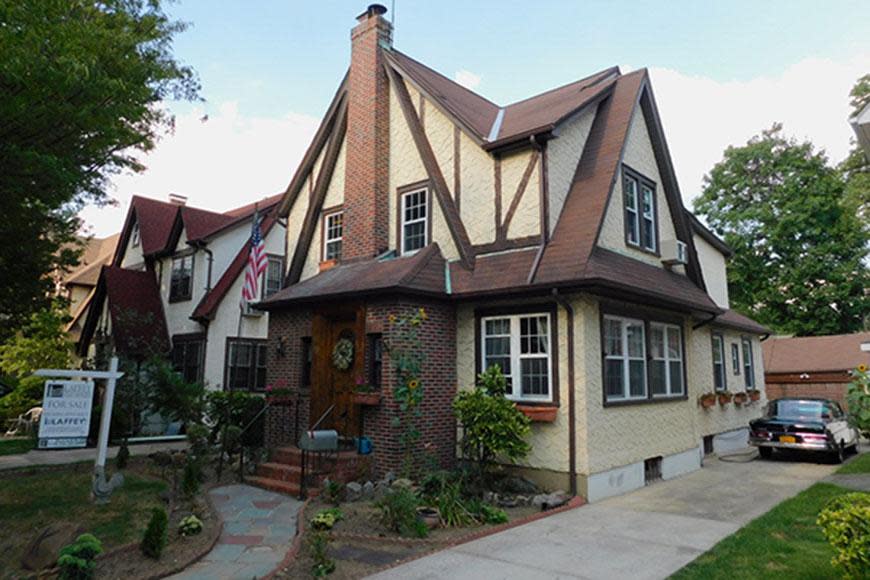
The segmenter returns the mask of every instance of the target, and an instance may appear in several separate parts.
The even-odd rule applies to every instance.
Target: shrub
[[[423,522],[418,520],[416,511],[420,504],[418,497],[411,490],[404,488],[399,488],[392,491],[376,502],[375,506],[380,510],[382,523],[388,528],[397,532],[401,535],[407,537],[426,537],[428,530]]]
[[[831,499],[819,515],[817,522],[826,538],[837,553],[832,560],[832,565],[841,571],[844,578],[857,580],[870,577],[870,493],[850,493]]]
[[[462,486],[461,481],[444,482],[444,484],[434,499],[437,505],[443,525],[450,527],[459,527],[468,525],[475,523],[475,519],[463,500],[461,492]]]
[[[323,492],[323,497],[325,501],[339,507],[345,488],[344,484],[341,482],[333,480],[327,480],[324,485]]]
[[[198,460],[192,455],[188,454],[185,463],[182,479],[182,492],[186,497],[190,498],[199,493],[201,476],[201,467]]]
[[[499,367],[493,366],[478,376],[478,384],[473,390],[462,392],[455,397],[453,404],[454,413],[462,427],[463,433],[460,444],[461,454],[475,466],[479,482],[483,483],[493,462],[498,458],[514,461],[527,455],[531,447],[525,439],[530,432],[530,420],[509,400],[505,398],[506,380]]]
[[[483,523],[492,524],[499,524],[508,522],[509,519],[507,514],[503,509],[495,507],[485,503],[479,505],[478,517]]]
[[[199,534],[203,528],[203,523],[196,515],[189,515],[181,520],[179,524],[179,533],[183,536],[190,536]]]
[[[343,512],[337,508],[330,508],[319,511],[311,520],[311,525],[313,529],[327,531],[332,529],[337,522],[343,520]]]
[[[94,577],[95,559],[103,550],[100,541],[91,534],[82,534],[72,543],[61,549],[58,560],[58,566],[60,570],[59,580],[88,580]]]
[[[144,555],[153,559],[159,559],[167,542],[168,515],[165,509],[161,508],[153,508],[152,515],[144,534],[140,547]]]
[[[336,567],[335,562],[327,554],[328,545],[331,540],[329,533],[324,530],[313,530],[309,537],[309,544],[314,562],[312,569],[312,575],[317,578],[326,576],[332,573]]]
[[[864,437],[870,437],[870,373],[864,365],[860,365],[853,373],[853,380],[850,384],[847,391],[846,400],[849,411],[849,415],[850,423],[862,433]]]
[[[129,462],[130,452],[127,443],[126,437],[122,442],[115,459],[115,465],[118,470],[122,470],[126,468]]]

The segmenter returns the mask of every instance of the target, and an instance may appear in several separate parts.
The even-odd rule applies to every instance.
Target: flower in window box
[[[699,396],[698,400],[699,404],[702,408],[708,409],[712,407],[716,403],[717,397],[715,393],[709,392],[703,394]]]
[[[296,393],[287,387],[283,383],[278,386],[267,385],[265,389],[266,399],[267,403],[274,405],[285,405],[291,403],[295,394]]]
[[[716,394],[719,402],[720,406],[724,406],[731,402],[733,398],[733,394],[727,391],[722,391]]]
[[[755,402],[760,400],[761,396],[761,391],[758,389],[750,389],[748,392],[749,397],[750,401]]]
[[[365,406],[375,406],[380,404],[381,396],[376,387],[365,382],[363,378],[358,376],[355,381],[355,390],[352,397],[354,404]]]
[[[739,392],[741,393],[736,393],[733,397],[734,404],[738,406],[741,406],[747,402],[749,398],[748,394],[744,392]]]

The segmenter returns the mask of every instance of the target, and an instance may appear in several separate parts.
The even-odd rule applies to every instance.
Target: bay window
[[[494,365],[501,369],[507,380],[506,396],[510,399],[518,401],[537,401],[548,402],[553,400],[551,336],[551,313],[524,313],[522,314],[489,316],[481,318],[480,324],[481,348],[481,372]]]

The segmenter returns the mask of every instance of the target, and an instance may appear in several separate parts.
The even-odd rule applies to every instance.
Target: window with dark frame
[[[428,237],[428,218],[429,214],[428,203],[428,190],[423,188],[401,194],[401,254],[411,254],[426,246]]]
[[[269,256],[266,270],[264,273],[263,296],[264,299],[276,293],[281,289],[283,280],[284,260],[279,256]]]
[[[369,371],[369,376],[368,380],[370,385],[377,389],[381,387],[383,374],[383,356],[384,346],[383,339],[381,334],[373,334],[369,336],[370,348]]]
[[[684,393],[683,375],[682,328],[677,325],[652,322],[650,326],[650,345],[651,349],[650,364],[650,388],[653,397],[664,396],[678,396]]]
[[[131,237],[131,247],[138,247],[140,244],[140,228],[138,223],[135,223],[132,228]]]
[[[657,252],[658,235],[657,228],[656,203],[656,184],[627,167],[623,167],[624,226],[626,243],[649,252]]]
[[[179,301],[188,300],[192,298],[193,272],[193,266],[194,256],[192,253],[172,258],[170,285],[170,293],[169,297],[170,301]]]
[[[202,380],[205,341],[201,338],[193,338],[173,337],[173,343],[171,357],[173,369],[181,375],[185,382],[190,383],[196,383]]]
[[[341,260],[343,230],[343,211],[335,211],[325,215],[324,220],[324,237],[323,260]]]
[[[714,391],[725,391],[727,387],[726,379],[724,342],[722,334],[715,333],[711,335],[712,351],[712,361],[714,380]]]
[[[313,356],[313,345],[311,337],[302,337],[301,342],[300,380],[300,388],[308,388],[311,383]]]
[[[256,339],[228,339],[226,366],[226,381],[228,390],[260,391],[264,390],[266,385],[267,345],[266,340]]]
[[[735,343],[731,343],[731,353],[732,371],[734,375],[740,375],[740,361],[739,346]]]
[[[628,401],[648,398],[647,385],[647,365],[645,327],[644,321],[626,317],[607,315],[604,319],[604,380],[605,396],[608,401]]]
[[[481,319],[481,372],[494,365],[500,367],[507,380],[506,398],[517,401],[534,401],[549,402],[553,400],[552,385],[551,314],[545,312],[487,316]]]
[[[751,340],[747,337],[743,337],[741,340],[742,344],[744,375],[744,384],[746,389],[750,390],[755,388],[754,365],[754,361]]]

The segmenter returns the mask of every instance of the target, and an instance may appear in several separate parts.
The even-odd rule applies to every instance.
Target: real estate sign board
[[[45,382],[43,402],[43,412],[40,419],[38,449],[85,447],[89,431],[94,385],[92,381],[50,380]]]

